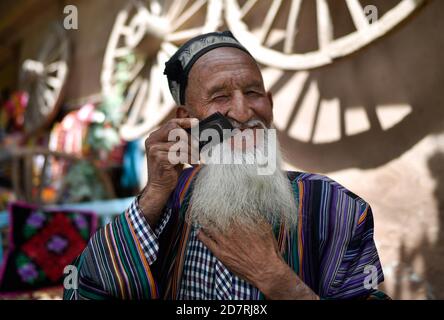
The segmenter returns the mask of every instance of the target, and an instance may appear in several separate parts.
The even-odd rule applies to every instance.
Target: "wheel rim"
[[[25,112],[25,133],[30,134],[47,125],[52,119],[57,112],[61,102],[63,89],[65,85],[68,73],[69,45],[63,28],[59,25],[55,23],[49,28],[49,34],[43,42],[36,59],[29,59],[25,60],[22,66],[20,77],[21,86],[29,95],[29,102]]]
[[[356,31],[336,39],[332,39],[333,27],[327,0],[316,0],[316,8],[318,43],[318,49],[304,53],[293,52],[294,43],[298,20],[303,0],[294,0],[289,4],[288,17],[280,41],[284,42],[282,50],[275,50],[265,43],[269,34],[274,31],[273,26],[276,17],[286,1],[280,0],[273,0],[269,6],[260,31],[254,33],[245,21],[245,17],[253,11],[257,5],[264,5],[256,0],[247,0],[241,7],[237,0],[225,0],[226,13],[225,17],[229,27],[240,42],[248,48],[258,61],[268,66],[289,70],[305,70],[327,65],[335,59],[348,55],[358,50],[384,35],[409,16],[426,1],[424,0],[400,0],[398,4],[374,22],[370,24],[361,5],[359,0],[345,0],[346,4],[356,29]]]

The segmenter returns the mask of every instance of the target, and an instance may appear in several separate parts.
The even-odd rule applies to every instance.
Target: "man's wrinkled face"
[[[210,51],[198,59],[189,72],[185,101],[186,100],[185,110],[179,111],[179,117],[191,116],[202,119],[216,112],[220,112],[226,117],[239,123],[240,128],[251,120],[260,120],[269,128],[272,121],[272,102],[271,95],[265,89],[261,73],[256,63],[250,55],[237,48],[221,47]]]
[[[251,56],[239,49],[226,47],[212,50],[199,58],[190,71],[186,93],[186,105],[178,107],[177,116],[182,117],[194,117],[201,120],[216,112],[220,112],[231,121],[235,128],[241,129],[254,128],[254,149],[238,147],[244,143],[232,144],[237,134],[229,141],[225,141],[221,144],[231,143],[234,159],[249,158],[254,154],[264,154],[266,142],[257,141],[256,136],[258,129],[270,128],[272,121],[272,95],[266,92],[260,70]],[[295,201],[288,180],[281,170],[274,170],[268,175],[259,175],[257,169],[259,165],[257,156],[252,164],[220,164],[204,158],[205,165],[200,171],[195,183],[191,200],[193,204],[190,214],[190,220],[202,226],[212,226],[226,231],[235,223],[245,226],[252,226],[259,221],[285,221],[288,226],[295,226]],[[279,151],[277,147],[275,151],[268,149],[268,153],[275,152],[274,168],[279,167]],[[241,131],[241,136],[251,130]]]

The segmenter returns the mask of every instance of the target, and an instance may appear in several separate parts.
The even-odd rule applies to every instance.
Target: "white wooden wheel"
[[[63,89],[66,83],[68,73],[69,47],[69,43],[64,30],[58,23],[53,23],[44,35],[44,39],[38,53],[34,59],[26,59],[22,64],[20,76],[20,85],[29,95],[29,102],[25,112],[25,119],[24,126],[26,134],[32,134],[49,123],[57,112],[62,100],[62,95]]]
[[[376,39],[384,35],[405,19],[426,0],[401,0],[388,11],[370,24],[364,8],[359,0],[344,0],[356,30],[340,37],[334,38],[334,29],[328,0],[316,0],[316,18],[318,45],[317,49],[307,52],[299,52],[295,49],[298,30],[298,21],[304,13],[302,9],[303,0],[225,0],[225,18],[230,29],[239,41],[246,46],[259,62],[272,67],[289,70],[306,70],[322,66],[330,63],[335,59],[348,55],[367,45]],[[253,23],[251,17],[264,17],[259,25]]]
[[[130,1],[125,8],[118,13],[108,43],[104,59],[101,80],[104,95],[108,95],[121,89],[124,96],[122,111],[125,115],[120,131],[121,137],[126,140],[132,140],[143,136],[157,126],[174,109],[174,102],[170,95],[166,78],[163,74],[165,63],[182,43],[193,37],[203,33],[214,31],[219,27],[223,2],[219,0],[198,0],[194,1],[182,0],[147,0],[145,1]],[[120,71],[124,68],[126,76],[122,79]]]

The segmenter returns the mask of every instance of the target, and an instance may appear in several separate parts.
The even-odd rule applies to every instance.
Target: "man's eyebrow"
[[[253,81],[249,83],[244,86],[246,88],[258,88],[263,89],[263,83],[260,81]]]
[[[227,86],[227,85],[226,81],[225,83],[221,83],[217,84],[212,87],[209,88],[207,92],[208,96],[211,96],[216,93],[225,90]],[[243,86],[244,89],[249,89],[254,88],[259,89],[263,89],[263,84],[262,82],[257,80],[258,81],[253,81],[249,82],[244,85]]]
[[[216,93],[217,92],[225,90],[227,86],[227,83],[219,83],[209,88],[207,92],[208,96],[210,96]]]

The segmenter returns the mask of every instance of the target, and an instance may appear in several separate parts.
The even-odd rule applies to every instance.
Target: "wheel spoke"
[[[351,16],[356,28],[358,31],[366,28],[369,27],[369,24],[362,7],[358,0],[346,0],[346,3],[350,12]]]
[[[244,5],[241,10],[241,12],[240,17],[243,18],[252,8],[255,4],[256,4],[257,0],[248,0]]]
[[[51,87],[56,90],[60,88],[62,86],[63,82],[64,81],[56,77],[49,77],[46,79],[46,83]]]
[[[160,16],[162,12],[162,6],[159,1],[160,0],[150,0],[150,10],[151,14],[155,15],[156,16]]]
[[[121,36],[126,37],[130,36],[132,33],[132,28],[131,28],[128,26],[122,26],[120,32]]]
[[[161,16],[167,18],[169,13],[170,12],[172,7],[174,7],[175,0],[162,0],[161,3],[161,12],[159,16]]]
[[[341,107],[339,98],[336,97],[332,99],[321,99],[319,102],[317,115],[315,119],[313,135],[311,141],[314,144],[329,143],[341,140]],[[326,127],[329,130],[325,130]]]
[[[184,41],[201,34],[203,30],[202,26],[197,28],[194,28],[181,31],[175,32],[166,36],[164,40],[172,42],[180,41]]]
[[[128,47],[133,48],[138,44],[145,34],[150,15],[146,8],[140,8],[136,14],[131,19],[128,26],[129,30],[126,30],[126,34],[124,38],[124,42]],[[155,19],[155,16],[151,16],[152,19]]]
[[[126,98],[122,106],[121,111],[121,112],[126,113],[127,113],[129,109],[131,104],[134,100],[134,98],[133,98],[137,93],[140,88],[142,80],[139,76],[138,78],[134,80],[135,81],[131,83],[127,91]]]
[[[65,62],[61,62],[57,71],[57,75],[56,75],[59,79],[63,79],[64,82],[67,73],[68,67],[66,63]]]
[[[43,96],[47,106],[49,106],[49,107],[54,105],[55,101],[53,92],[48,88],[46,87],[44,91]]]
[[[42,61],[46,61],[50,55],[53,53],[54,49],[56,49],[60,47],[61,46],[57,46],[57,40],[56,38],[52,33],[47,39],[43,46],[38,56],[37,60]]]
[[[279,29],[273,29],[269,34],[265,43],[266,47],[270,48],[274,47],[277,43],[279,43],[285,39],[286,35],[286,34],[285,30]]]
[[[180,13],[181,12],[183,11],[186,6],[188,2],[188,0],[178,0],[171,4],[171,5],[167,14],[168,19],[171,21],[175,20]]]
[[[62,55],[63,51],[64,50],[66,49],[62,42],[61,44],[52,50],[50,52],[46,57],[38,61],[43,61],[45,64],[53,62],[57,60],[59,60]]]
[[[197,0],[195,3],[184,12],[180,15],[180,16],[173,24],[171,28],[172,32],[176,30],[189,19],[204,5],[207,0]]]
[[[176,52],[177,48],[176,46],[170,43],[166,42],[164,42],[163,44],[162,42],[161,49],[164,51],[170,56],[171,56]]]
[[[121,47],[116,49],[115,49],[114,53],[114,57],[117,58],[121,58],[129,55],[132,51],[130,47]]]
[[[277,14],[279,9],[282,2],[282,0],[273,0],[273,1],[264,21],[264,23],[260,33],[259,38],[260,43],[264,43],[269,33]]]
[[[145,64],[142,60],[138,60],[136,64],[132,69],[127,72],[129,72],[127,81],[130,82],[134,80],[143,68]]]
[[[155,116],[158,111],[161,91],[160,84],[160,80],[155,81],[150,81],[149,86],[149,94],[144,110],[145,120]],[[150,75],[150,79],[159,79],[159,73],[160,67],[156,62],[151,69]]]
[[[134,102],[129,113],[127,123],[136,124],[143,104],[146,99],[148,88],[148,81],[147,79],[143,79],[134,101]]]
[[[310,142],[314,128],[313,127],[315,121],[316,111],[317,105],[320,98],[318,84],[316,80],[311,80],[307,85],[307,90],[304,95],[300,97],[300,100],[297,111],[294,116],[292,122],[289,122],[290,126],[288,133],[291,136],[305,142]]]
[[[61,64],[63,64],[63,61],[56,61],[51,63],[45,67],[45,72],[49,74],[50,74],[57,71],[60,67]]]
[[[320,50],[324,49],[331,43],[333,36],[333,27],[329,10],[327,0],[317,0],[316,6],[317,10],[317,20],[318,42]]]
[[[51,108],[52,107],[51,98],[48,100],[46,88],[42,81],[38,81],[37,85],[37,89],[33,95],[33,100],[35,104],[31,109],[32,113],[31,114],[31,121],[31,127],[34,127],[37,122],[41,120],[40,119],[34,119],[35,118],[33,117],[38,117],[40,118],[41,115],[46,115]]]
[[[144,9],[142,10],[147,10],[146,6],[145,5],[144,1],[140,0],[133,0],[131,1],[133,8],[134,8],[138,10]]]
[[[163,104],[167,107],[171,105],[174,105],[174,102],[171,96],[168,84],[168,82],[164,77],[162,82],[161,80],[161,94],[163,98]],[[170,55],[166,52],[164,50],[160,50],[158,57],[158,60],[160,65],[165,65],[165,62],[169,59]]]
[[[303,0],[293,0],[291,4],[290,12],[289,13],[289,17],[287,21],[286,32],[286,36],[284,44],[284,52],[288,54],[292,52],[293,48],[294,38],[297,31],[297,21],[299,14],[300,8],[302,1]]]

